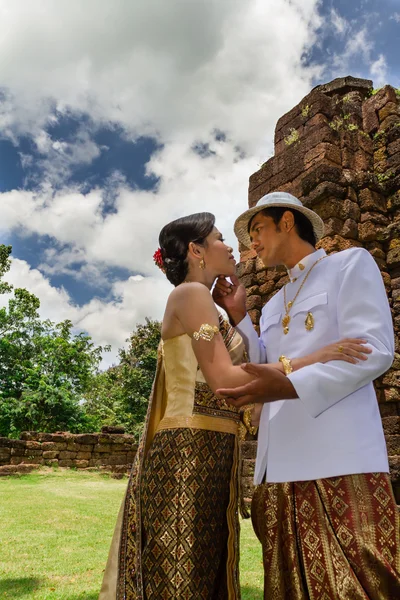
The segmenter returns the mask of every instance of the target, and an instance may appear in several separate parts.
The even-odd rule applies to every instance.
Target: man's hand
[[[217,395],[225,397],[228,403],[238,407],[238,408],[247,404],[271,402],[282,399],[292,399],[297,398],[297,394],[289,379],[282,373],[269,365],[248,363],[241,365],[242,369],[248,373],[257,376],[255,380],[243,386],[229,389],[227,388],[217,390]]]
[[[216,282],[213,292],[213,298],[215,303],[227,312],[232,324],[235,325],[239,323],[246,315],[246,292],[245,287],[241,284],[236,276],[232,276],[230,277],[232,284],[228,282],[224,276],[219,276]]]

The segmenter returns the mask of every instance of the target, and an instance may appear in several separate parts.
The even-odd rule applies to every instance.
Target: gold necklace
[[[319,262],[328,256],[323,256],[313,263],[309,270],[305,276],[299,288],[292,301],[286,302],[286,284],[284,287],[283,292],[284,296],[284,300],[285,314],[281,321],[283,329],[284,334],[287,335],[289,331],[289,324],[291,320],[289,313],[299,294],[306,281],[312,270]]]

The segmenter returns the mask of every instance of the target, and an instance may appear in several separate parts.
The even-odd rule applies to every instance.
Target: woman
[[[234,276],[235,263],[232,253],[214,224],[214,216],[209,213],[199,213],[173,221],[164,227],[159,237],[161,265],[168,279],[175,287],[168,299],[163,321],[158,364],[143,435],[133,467],[125,499],[121,508],[100,595],[100,600],[160,600],[173,598],[215,600],[238,600],[240,596],[238,576],[238,480],[237,476],[238,448],[237,433],[240,416],[236,409],[216,397],[215,393],[218,388],[239,386],[253,379],[238,366],[246,359],[244,345],[238,333],[218,315],[210,292],[217,275]],[[337,343],[307,357],[292,360],[293,370],[315,362],[333,360]],[[368,351],[358,340],[343,340],[341,360],[356,362]],[[283,365],[272,365],[283,372]]]

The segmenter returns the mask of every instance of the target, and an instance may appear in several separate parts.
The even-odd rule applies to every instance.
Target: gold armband
[[[208,324],[202,324],[199,330],[200,331],[195,331],[193,334],[193,338],[198,341],[200,339],[202,339],[206,341],[211,341],[214,337],[215,334],[219,333],[219,327],[210,325]]]
[[[279,358],[279,361],[282,363],[283,367],[284,373],[286,376],[293,372],[293,368],[291,363],[291,359],[288,358],[283,355],[282,354]]]

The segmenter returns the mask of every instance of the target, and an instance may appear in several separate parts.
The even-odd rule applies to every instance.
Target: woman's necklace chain
[[[289,324],[291,320],[289,313],[296,300],[308,277],[315,266],[321,261],[328,256],[323,256],[313,263],[309,270],[305,276],[299,288],[292,301],[286,302],[286,284],[283,289],[284,299],[285,314],[282,320],[282,324],[284,335],[288,334],[289,330]]]

